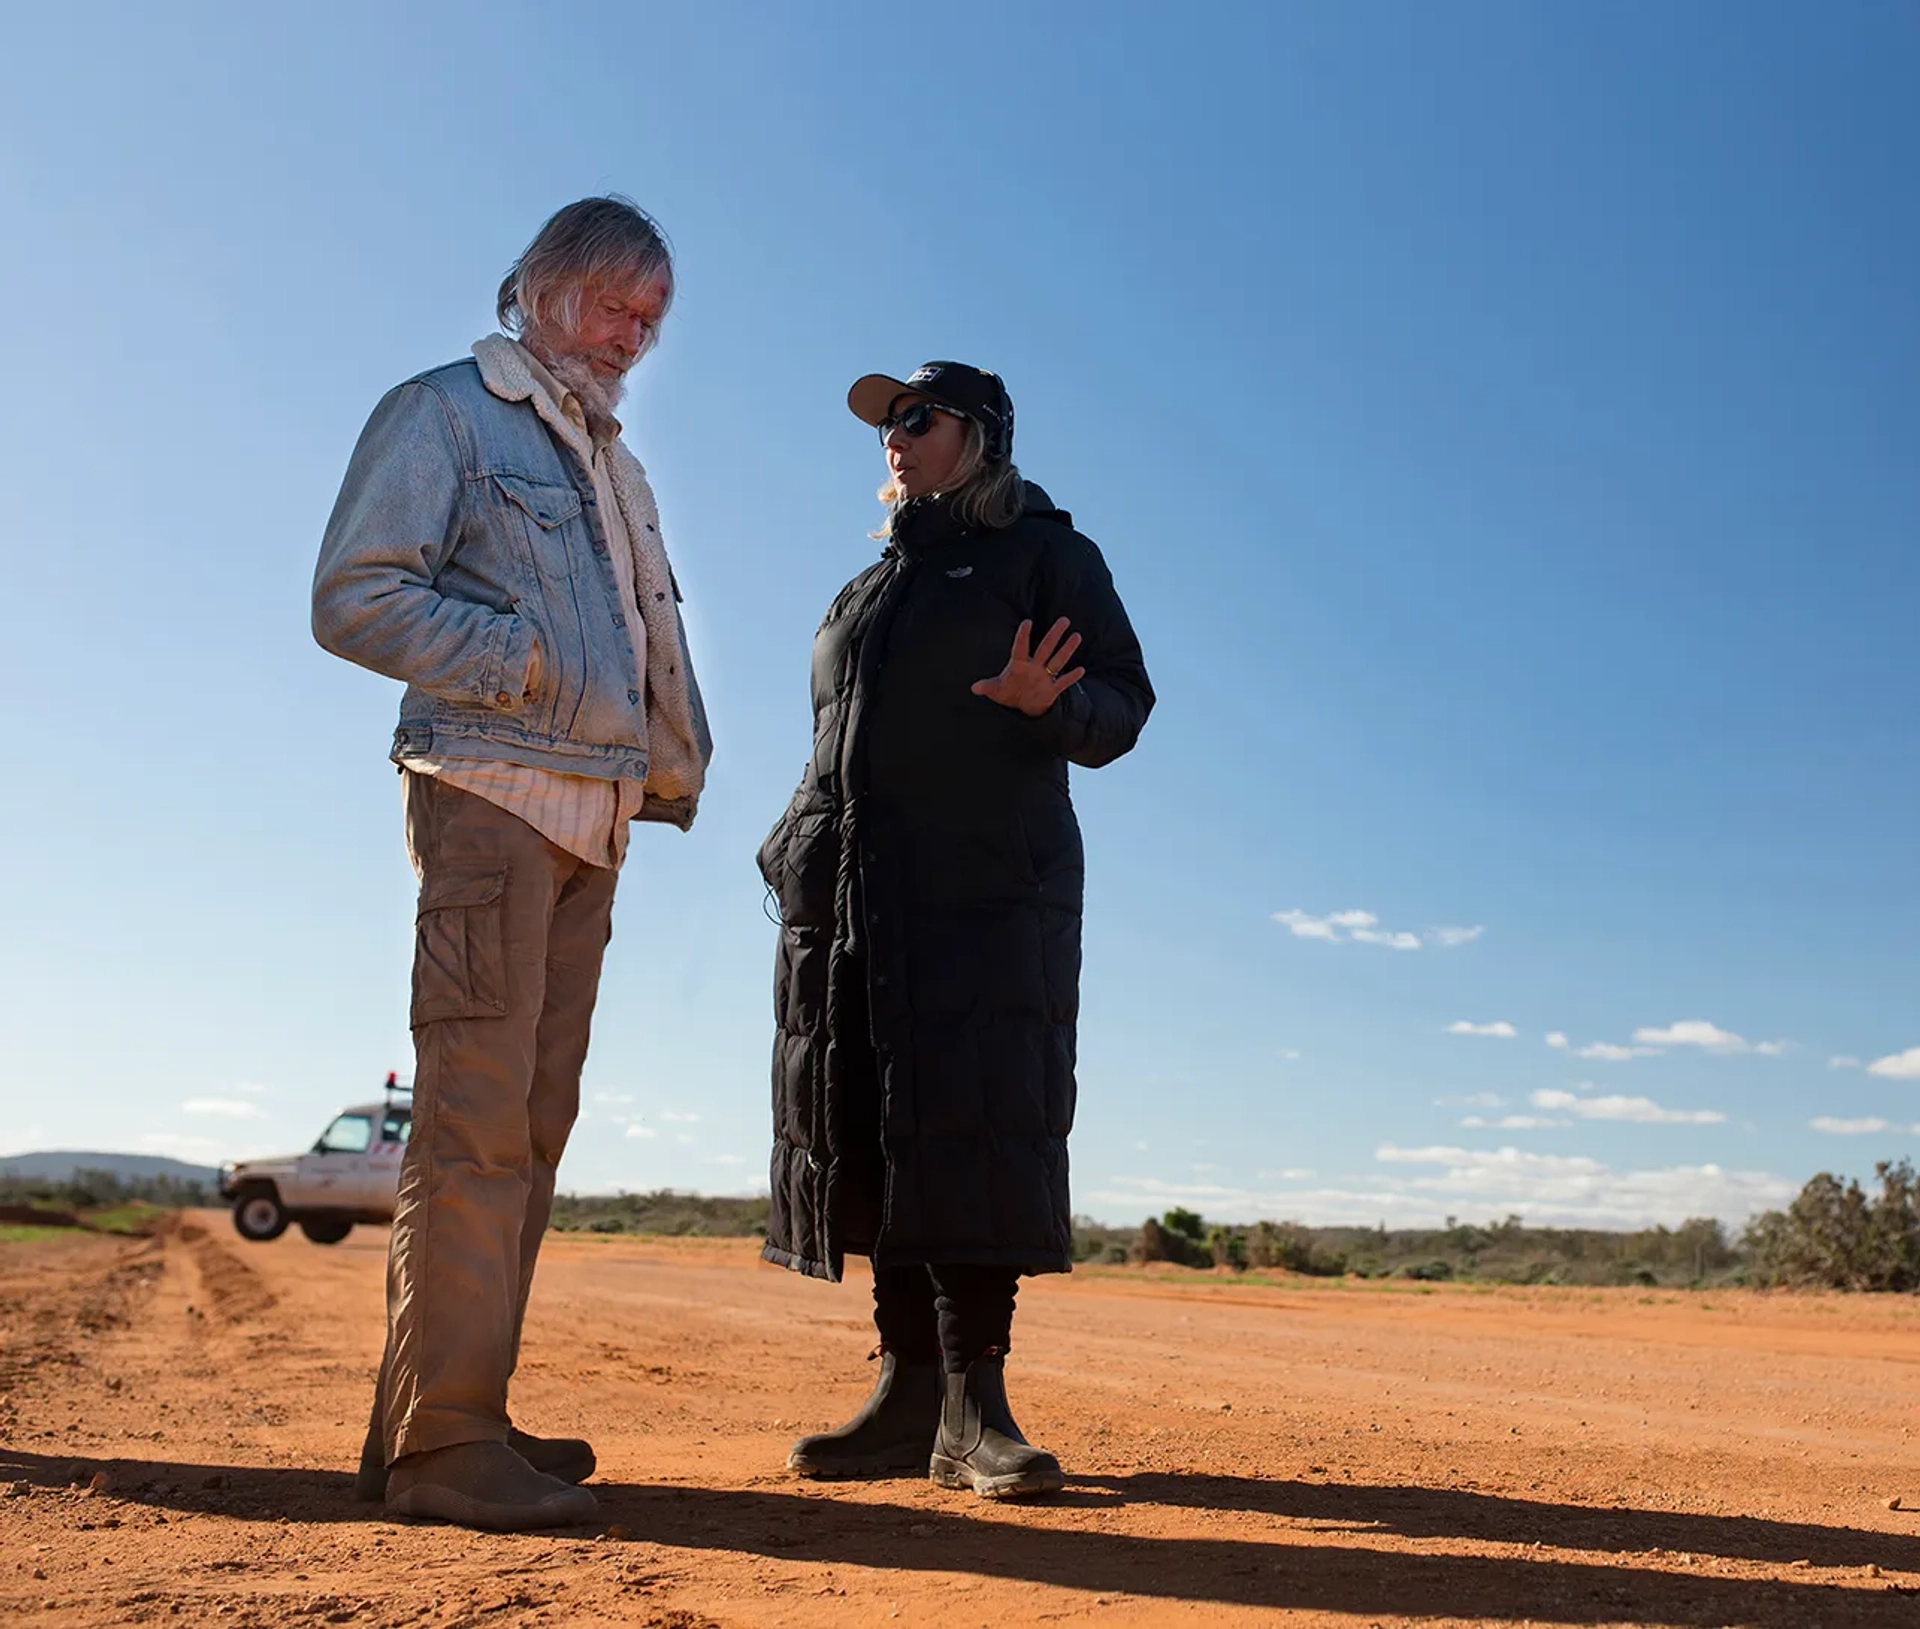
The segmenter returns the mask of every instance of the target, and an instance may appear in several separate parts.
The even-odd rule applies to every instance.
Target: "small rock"
[[[105,1471],[99,1471],[94,1474],[88,1482],[86,1492],[95,1495],[107,1492],[111,1489],[111,1479]]]
[[[1902,1509],[1902,1498],[1898,1494],[1884,1500],[1885,1508],[1891,1511],[1898,1511]]]
[[[621,1524],[615,1524],[607,1528],[603,1536],[609,1540],[617,1542],[626,1542],[631,1540],[632,1534],[629,1528]]]
[[[32,1571],[32,1577],[37,1580],[44,1581],[47,1576],[43,1568],[35,1567]]]
[[[1866,1570],[1867,1576],[1871,1578],[1879,1578],[1883,1576],[1881,1568],[1875,1564],[1869,1564]]]
[[[214,1473],[203,1478],[200,1485],[206,1489],[224,1489],[228,1484],[228,1477],[222,1473]]]

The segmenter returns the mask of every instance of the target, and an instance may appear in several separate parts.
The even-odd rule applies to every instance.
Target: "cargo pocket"
[[[500,1017],[507,1013],[504,941],[504,892],[508,874],[505,870],[439,876],[422,890],[417,919],[411,1024],[415,1027],[440,1020]]]

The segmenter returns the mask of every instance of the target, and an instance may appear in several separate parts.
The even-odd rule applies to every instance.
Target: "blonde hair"
[[[1000,530],[1012,524],[1024,512],[1024,479],[1009,458],[991,462],[985,455],[985,427],[969,416],[965,421],[965,440],[960,459],[946,487],[935,496],[949,499],[955,516],[965,528],[977,530]],[[881,527],[872,534],[876,539],[891,539],[897,518],[908,499],[897,481],[891,478],[878,489],[877,498],[889,508]]]

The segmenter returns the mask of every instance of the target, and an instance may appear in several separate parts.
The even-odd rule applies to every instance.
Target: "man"
[[[313,592],[313,632],[328,651],[407,684],[391,755],[403,770],[408,849],[420,881],[411,1017],[417,1051],[412,1132],[401,1175],[388,1267],[388,1337],[357,1491],[395,1513],[505,1531],[588,1522],[596,1515],[589,1444],[524,1434],[510,1424],[506,1397],[559,1161],[573,1122],[617,878],[632,818],[691,825],[712,749],[651,491],[614,418],[626,375],[654,344],[674,293],[670,252],[656,224],[628,200],[607,196],[567,205],[546,223],[500,285],[500,332],[475,343],[471,358],[417,375],[381,400],[356,446],[321,547]]]

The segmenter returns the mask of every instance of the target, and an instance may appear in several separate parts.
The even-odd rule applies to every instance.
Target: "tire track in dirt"
[[[186,1247],[214,1317],[230,1326],[260,1317],[277,1305],[277,1298],[256,1272],[197,1221],[181,1216],[165,1233]]]
[[[116,1247],[95,1236],[73,1240],[71,1276],[42,1273],[0,1275],[0,1384],[0,1394],[46,1386],[56,1371],[80,1367],[86,1342],[107,1332],[130,1327],[160,1278],[164,1264],[164,1247],[159,1239],[143,1239]],[[98,1259],[102,1249],[113,1252],[104,1264]]]

